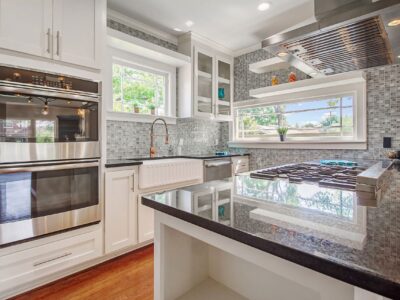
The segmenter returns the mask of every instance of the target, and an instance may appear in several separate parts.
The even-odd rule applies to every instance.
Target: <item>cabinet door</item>
[[[23,52],[29,54],[47,57],[51,57],[52,11],[52,0],[0,0],[0,47],[15,51]]]
[[[232,119],[232,106],[233,98],[232,94],[233,90],[233,84],[232,80],[233,76],[232,67],[232,62],[224,59],[217,56],[216,61],[216,98],[216,117],[219,119],[228,121]]]
[[[150,240],[154,238],[154,211],[152,208],[145,206],[141,203],[141,197],[138,197],[138,239],[139,243],[145,242]]]
[[[197,47],[195,47],[194,52],[195,61],[194,68],[194,116],[202,116],[211,118],[215,115],[214,96],[215,71],[214,64],[214,56],[212,53]]]
[[[53,29],[53,39],[54,45],[53,54],[54,59],[87,67],[98,68],[99,52],[100,46],[98,48],[101,31],[101,11],[102,1],[96,0],[54,0]]]
[[[130,246],[137,244],[137,204],[135,189],[136,172],[132,170],[127,171],[123,171],[107,172],[105,176],[105,251],[108,253]]]

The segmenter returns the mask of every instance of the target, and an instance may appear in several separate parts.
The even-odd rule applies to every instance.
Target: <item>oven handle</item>
[[[74,169],[92,167],[98,167],[99,163],[97,161],[95,162],[80,163],[64,164],[51,165],[39,166],[29,166],[13,167],[0,169],[0,174],[14,173],[25,172],[30,172],[51,171],[59,170]]]

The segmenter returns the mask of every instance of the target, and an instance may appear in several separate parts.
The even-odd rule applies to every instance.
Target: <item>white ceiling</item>
[[[267,0],[263,1],[255,0],[108,0],[109,8],[152,27],[177,36],[181,34],[173,30],[176,26],[184,31],[192,31],[210,39],[234,51],[255,45],[265,38],[271,35],[308,20],[313,17],[313,0]],[[267,2],[271,4],[270,9],[263,12],[257,10],[257,5],[262,2]],[[190,29],[184,24],[188,20],[194,21],[194,25]]]

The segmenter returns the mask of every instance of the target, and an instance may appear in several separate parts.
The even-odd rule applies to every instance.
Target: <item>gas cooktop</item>
[[[349,189],[356,189],[357,175],[365,171],[365,169],[357,166],[346,166],[324,165],[313,163],[301,163],[269,168],[253,172],[249,175],[254,178],[268,179],[271,180],[278,178],[285,178],[289,180],[289,182],[316,182],[323,186],[328,186]]]
[[[250,177],[254,178],[270,180],[281,179],[286,179],[293,183],[314,183],[324,187],[352,190],[363,193],[362,196],[367,196],[367,198],[371,198],[369,194],[373,194],[376,199],[380,194],[388,179],[390,174],[388,170],[391,166],[391,162],[383,161],[379,162],[373,161],[359,165],[355,162],[342,164],[331,163],[334,161],[322,161],[320,162],[308,162],[296,164],[291,164],[259,170],[250,173]]]

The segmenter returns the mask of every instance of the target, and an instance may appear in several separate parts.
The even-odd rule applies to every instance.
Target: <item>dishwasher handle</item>
[[[230,161],[225,160],[223,161],[207,161],[205,162],[205,166],[206,168],[213,167],[217,167],[230,164],[231,166],[232,162]]]

